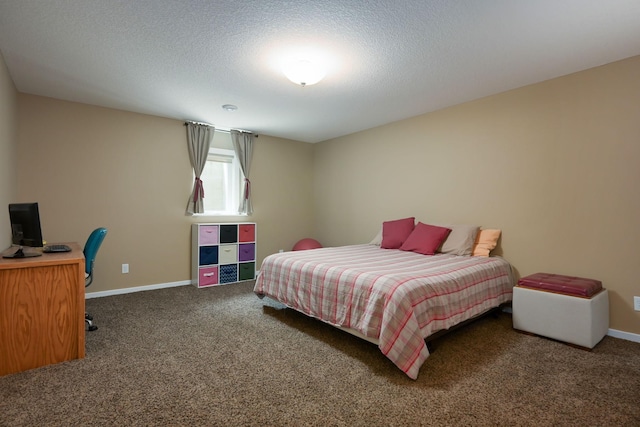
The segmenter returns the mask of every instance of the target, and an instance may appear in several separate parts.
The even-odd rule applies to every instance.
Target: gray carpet
[[[640,425],[640,344],[606,337],[591,353],[561,343],[513,331],[509,314],[483,319],[435,341],[435,351],[424,364],[417,381],[410,380],[371,344],[266,300],[259,300],[252,292],[252,282],[199,290],[189,286],[87,300],[87,308],[94,316],[100,330],[87,334],[87,358],[0,377],[0,426],[164,425],[175,426],[245,425],[250,426],[494,425],[583,426]]]

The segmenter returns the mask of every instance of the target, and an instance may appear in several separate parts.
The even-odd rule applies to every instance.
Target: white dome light
[[[314,63],[308,60],[295,60],[288,63],[283,67],[283,71],[286,77],[293,82],[302,86],[312,85],[318,83],[325,76],[326,72],[322,66],[316,63]]]

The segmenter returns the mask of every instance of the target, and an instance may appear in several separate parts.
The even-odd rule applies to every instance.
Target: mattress
[[[437,254],[431,256],[393,249],[382,249],[375,245],[354,245],[348,246],[279,253],[264,258],[253,292],[260,296],[267,296],[303,313],[338,327],[353,330],[377,344],[381,352],[412,379],[416,379],[420,368],[429,355],[425,340],[431,334],[454,326],[511,300],[514,282],[510,264],[500,257],[477,257]]]

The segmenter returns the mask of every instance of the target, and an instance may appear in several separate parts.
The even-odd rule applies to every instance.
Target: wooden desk
[[[85,358],[85,295],[84,276],[85,262],[83,252],[78,243],[65,243],[72,248],[72,252],[48,254],[37,257],[17,259],[0,258],[0,376],[77,358]]]

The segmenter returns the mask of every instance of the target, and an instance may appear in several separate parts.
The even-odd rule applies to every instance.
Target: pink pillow
[[[383,222],[381,248],[390,249],[397,249],[401,247],[404,242],[414,229],[415,221],[415,217]]]
[[[436,251],[447,237],[452,230],[449,228],[429,225],[418,222],[413,231],[400,248],[400,250],[409,251],[427,255],[434,255]]]

